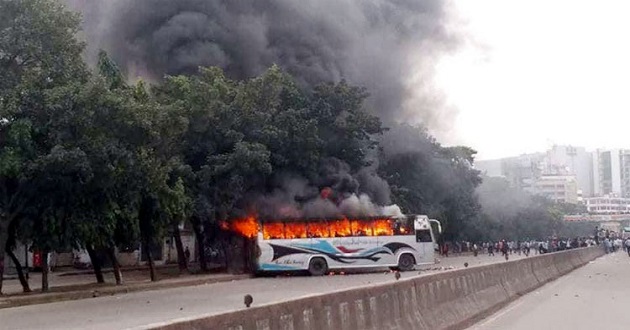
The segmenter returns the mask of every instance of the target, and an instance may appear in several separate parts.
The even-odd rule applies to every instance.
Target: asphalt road
[[[265,304],[313,295],[375,284],[395,281],[394,277],[388,270],[374,273],[316,277],[302,276],[260,278],[190,287],[132,293],[121,295],[4,309],[0,309],[0,329],[118,329],[141,328],[154,324],[181,318],[218,314],[244,308],[243,299],[244,294],[252,294],[255,304]],[[466,261],[470,267],[504,261],[499,257],[483,256],[475,257],[445,257],[440,264],[426,267],[420,271],[403,272],[402,277],[421,276],[454,268],[463,268]]]
[[[469,329],[475,330],[506,329],[514,330],[551,329],[563,330],[568,329],[601,329],[612,330],[630,329],[630,258],[625,252],[619,252],[598,259],[575,271],[535,291],[508,305],[497,313]]]

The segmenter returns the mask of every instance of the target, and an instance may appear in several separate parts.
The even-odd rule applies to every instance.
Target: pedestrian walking
[[[500,249],[503,256],[505,257],[506,261],[509,259],[509,248],[507,242],[506,243],[505,240],[501,242],[501,244]]]
[[[184,252],[185,256],[185,259],[187,264],[190,263],[190,259],[191,253],[188,247],[186,247]]]

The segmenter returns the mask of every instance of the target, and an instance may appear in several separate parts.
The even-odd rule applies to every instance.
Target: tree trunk
[[[4,247],[5,247],[8,240],[8,231],[6,227],[9,227],[0,225],[0,246],[4,248],[0,248],[0,295],[2,295],[3,278],[4,270],[5,251]]]
[[[207,271],[208,269],[206,261],[205,248],[205,235],[198,224],[193,224],[193,229],[195,233],[197,244],[197,255],[196,253],[199,263],[199,265],[202,271]]]
[[[189,261],[186,256],[182,242],[181,238],[181,234],[179,229],[179,225],[175,222],[173,225],[173,234],[175,241],[177,252],[178,258],[178,262],[180,273],[183,272],[188,271],[188,263]]]
[[[18,259],[11,249],[7,248],[6,252],[9,256],[13,262],[16,268],[20,282],[23,288],[23,292],[31,292],[31,290],[27,279],[26,278],[21,265]]]
[[[150,278],[152,282],[157,281],[157,276],[155,271],[155,267],[152,255],[151,246],[148,242],[147,243],[143,243],[143,249],[146,254],[150,272]]]
[[[42,280],[41,287],[42,292],[48,292],[49,290],[49,283],[48,279],[49,271],[49,260],[48,256],[49,252],[48,250],[44,250],[42,251],[41,252],[42,256],[41,257],[42,263],[41,261],[42,273]]]
[[[92,246],[88,245],[86,249],[91,260],[92,266],[96,277],[97,283],[105,283],[104,277],[102,271],[101,262],[98,256]]]
[[[107,249],[107,253],[110,260],[111,260],[114,271],[115,281],[116,279],[116,285],[121,285],[123,284],[123,280],[121,268],[116,256],[114,247],[110,247]]]
[[[256,239],[251,239],[247,238],[245,246],[246,246],[246,272],[251,273],[255,273],[257,270],[257,259],[256,252],[258,248],[258,247]]]

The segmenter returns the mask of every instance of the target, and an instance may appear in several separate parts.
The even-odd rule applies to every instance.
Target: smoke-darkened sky
[[[369,105],[374,113],[379,114],[384,122],[407,121],[421,122],[437,130],[446,129],[453,117],[443,106],[441,95],[433,88],[434,67],[441,55],[454,49],[457,44],[457,35],[448,29],[448,2],[441,0],[300,0],[105,0],[101,1],[67,0],[73,8],[79,8],[84,14],[86,34],[91,55],[99,48],[105,48],[132,76],[139,75],[157,78],[163,75],[195,72],[198,66],[220,65],[234,78],[246,78],[259,74],[274,63],[289,71],[303,84],[313,84],[324,81],[347,79],[350,83],[366,87],[372,95]]]
[[[239,78],[257,74],[273,63],[283,66],[304,83],[345,78],[354,84],[366,86],[373,95],[370,104],[385,122],[409,120],[424,123],[442,142],[467,144],[480,152],[480,158],[493,158],[544,150],[554,144],[582,145],[590,149],[601,147],[628,147],[625,136],[628,118],[624,114],[630,106],[625,87],[630,70],[630,48],[623,41],[630,24],[625,16],[630,6],[623,1],[605,0],[595,5],[588,1],[496,0],[462,1],[425,0],[234,0],[230,1],[210,0],[65,0],[84,10],[87,34],[92,50],[102,47],[110,51],[132,74],[149,74],[158,77],[165,73],[192,72],[199,65],[220,65]]]

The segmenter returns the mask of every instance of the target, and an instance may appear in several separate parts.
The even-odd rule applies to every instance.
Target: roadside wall
[[[604,254],[600,248],[591,247],[543,255],[508,262],[459,270],[402,280],[395,282],[299,299],[276,304],[265,305],[224,314],[159,326],[153,329],[175,330],[184,329],[220,329],[241,330],[256,329],[329,330],[398,329],[402,330],[463,329],[483,317],[495,312],[509,302],[587,263]]]

